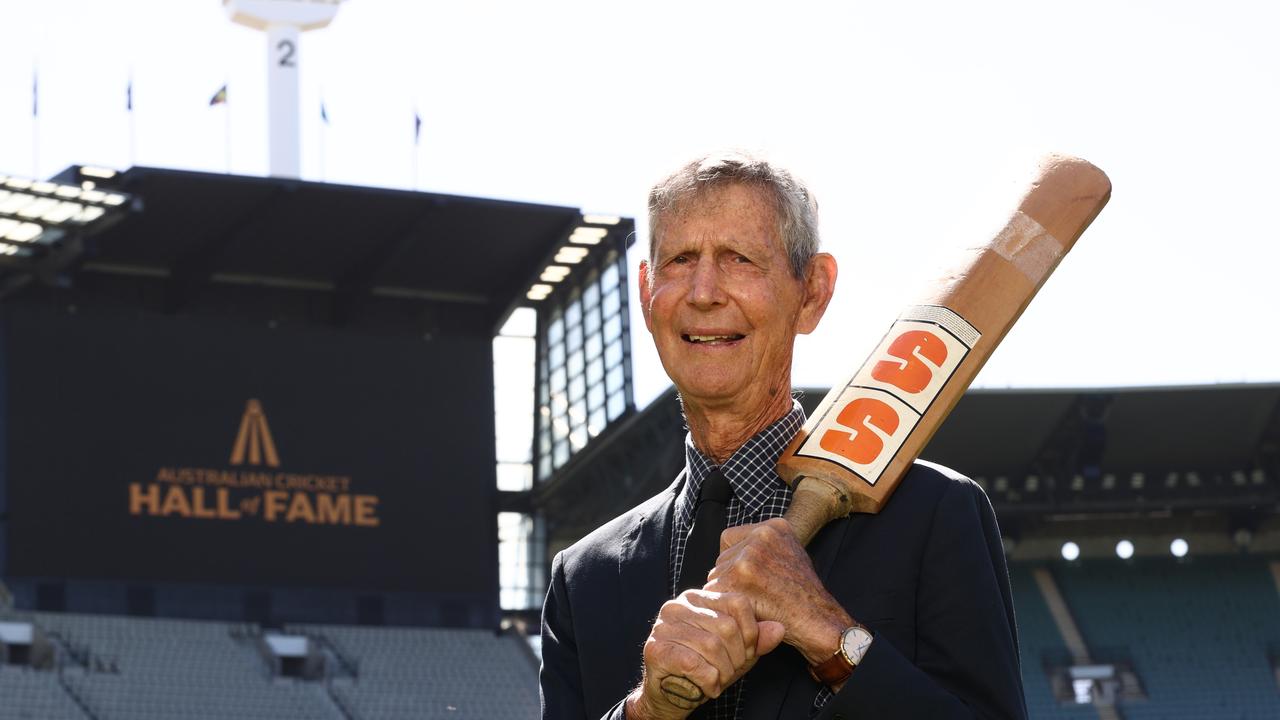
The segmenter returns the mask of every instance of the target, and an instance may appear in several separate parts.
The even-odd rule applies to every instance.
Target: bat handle
[[[681,676],[669,675],[661,680],[661,689],[666,700],[671,704],[684,710],[693,710],[703,703],[706,698],[701,689],[689,680]]]
[[[802,545],[807,545],[822,527],[833,520],[848,515],[856,509],[854,499],[848,491],[836,483],[821,477],[800,475],[792,482],[793,498],[784,516]]]

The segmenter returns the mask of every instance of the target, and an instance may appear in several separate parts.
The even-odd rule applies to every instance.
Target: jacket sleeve
[[[557,553],[552,564],[552,578],[544,606],[542,622],[542,663],[539,675],[541,704],[541,717],[545,720],[586,720],[585,702],[582,679],[564,570],[562,556]],[[625,720],[622,699],[602,717],[612,720]]]
[[[1027,718],[1021,678],[1016,633],[1007,569],[994,512],[984,492],[969,480],[951,481],[937,504],[921,562],[916,599],[916,654],[913,662],[887,641],[875,641],[844,687],[824,705],[818,717],[827,720],[860,717],[931,718]]]

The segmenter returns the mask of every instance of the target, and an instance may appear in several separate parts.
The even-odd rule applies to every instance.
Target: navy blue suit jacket
[[[875,641],[843,689],[825,704],[818,718],[1026,718],[1013,609],[1001,540],[993,511],[984,491],[971,481],[942,467],[917,461],[879,515],[857,514],[827,525],[812,541],[808,550],[827,589],[855,619],[874,630]],[[673,503],[684,482],[681,477],[667,490],[603,526],[555,557],[543,618],[542,714],[548,719],[623,717],[621,702],[641,680],[642,648],[661,604],[668,600],[669,554]],[[798,651],[785,645],[760,659],[746,677],[743,719],[808,718],[818,689]]]

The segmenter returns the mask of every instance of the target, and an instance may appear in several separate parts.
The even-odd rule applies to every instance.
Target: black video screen
[[[390,337],[326,328],[268,328],[222,319],[104,310],[74,313],[44,305],[12,303],[0,308],[4,475],[9,515],[8,574],[18,576],[347,587],[374,590],[497,594],[491,341],[486,337]]]

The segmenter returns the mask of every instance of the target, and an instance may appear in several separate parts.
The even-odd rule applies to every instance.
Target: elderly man
[[[707,697],[693,718],[1025,718],[1012,605],[996,520],[981,488],[945,468],[917,462],[880,514],[852,516],[830,524],[804,549],[781,518],[792,496],[774,470],[778,458],[805,419],[789,384],[795,336],[815,329],[831,297],[837,272],[834,258],[817,250],[816,204],[806,187],[787,172],[751,156],[728,154],[697,159],[654,187],[650,195],[651,257],[640,265],[640,293],[644,316],[666,371],[678,388],[688,428],[685,469],[669,489],[597,530],[556,557],[544,613],[541,684],[544,718],[676,719],[691,716],[687,704],[662,692],[663,679],[685,677]]]

